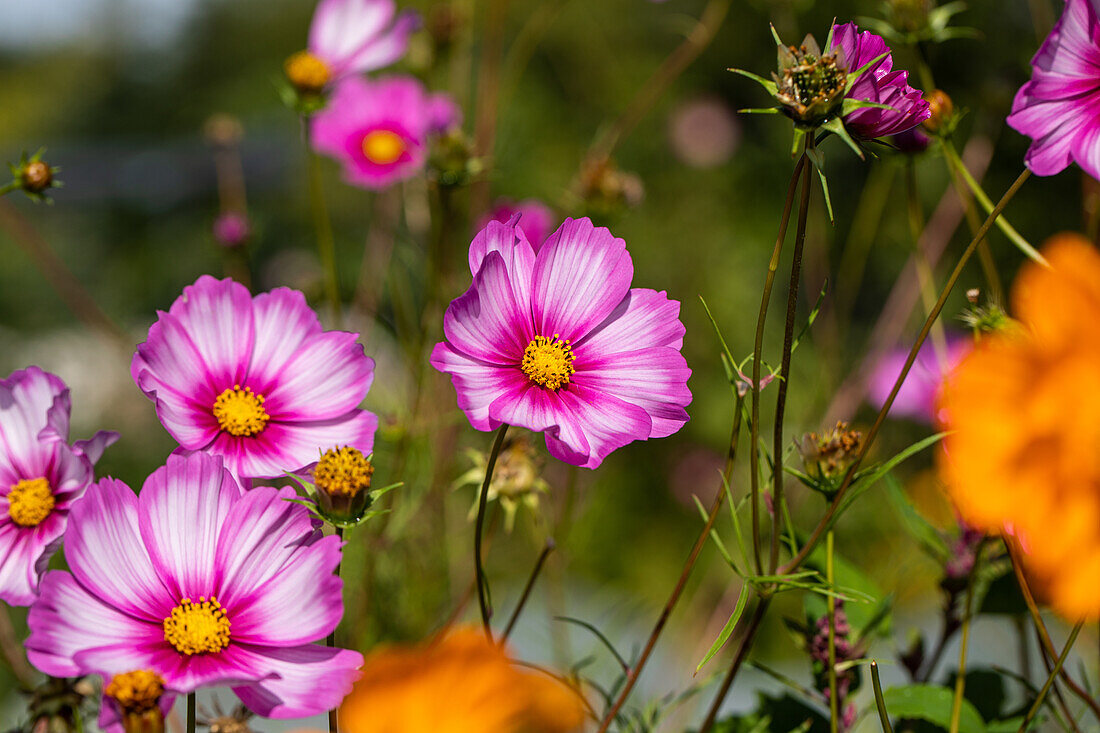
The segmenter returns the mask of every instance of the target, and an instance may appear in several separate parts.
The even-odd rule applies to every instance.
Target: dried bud
[[[639,205],[644,198],[644,186],[642,181],[637,175],[619,170],[613,162],[607,159],[586,161],[582,167],[579,182],[579,191],[584,203],[585,213],[598,220],[605,221],[617,219],[622,213]]]
[[[836,491],[840,481],[855,461],[863,445],[863,437],[861,432],[848,429],[848,424],[840,420],[834,428],[823,434],[809,433],[802,440],[798,447],[802,456],[806,473],[819,484],[814,488],[828,495]]]
[[[980,293],[980,288],[971,288],[966,291],[966,297],[968,301],[971,305],[977,305],[979,301]]]
[[[148,670],[138,670],[131,672],[115,675],[104,690],[104,695],[114,701],[119,709],[122,727],[125,733],[165,733],[165,724],[163,713],[160,707],[160,700],[164,693],[164,680],[155,672]]]
[[[505,515],[505,529],[510,532],[514,526],[515,516],[520,506],[525,506],[533,511],[538,509],[540,494],[548,492],[550,487],[540,476],[542,461],[538,452],[524,434],[507,439],[499,454],[487,495],[487,501],[498,500]],[[488,462],[488,456],[482,452],[473,450],[467,452],[474,466],[456,481],[456,486],[470,485],[481,486]],[[471,518],[476,517],[477,498],[469,513]]]
[[[321,59],[308,51],[304,50],[291,55],[284,63],[284,68],[287,78],[293,86],[300,94],[309,95],[319,95],[331,79],[331,73],[327,64]]]
[[[449,187],[465,185],[480,174],[484,168],[482,160],[474,155],[473,141],[458,127],[452,125],[436,138],[432,145],[429,161],[429,168],[433,177],[440,185]]]
[[[930,117],[922,123],[924,128],[934,134],[947,130],[954,115],[954,107],[951,99],[943,90],[935,89],[925,94],[925,98],[929,105]]]
[[[777,86],[776,98],[781,104],[785,113],[797,124],[807,127],[816,126],[838,110],[844,98],[848,71],[840,65],[836,56],[832,54],[822,55],[816,41],[808,35],[800,47],[778,45],[779,71],[772,76]]]
[[[208,728],[211,733],[254,733],[247,722],[254,716],[243,705],[239,705],[229,714],[225,713],[215,698],[214,705],[214,713],[203,712],[204,718],[198,721],[199,726]]]

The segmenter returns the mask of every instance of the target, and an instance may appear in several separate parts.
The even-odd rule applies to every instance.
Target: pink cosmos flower
[[[214,685],[231,686],[243,703],[257,714],[277,718],[305,717],[336,707],[350,690],[364,658],[357,652],[312,644],[333,631],[342,616],[341,581],[333,572],[341,558],[341,541],[334,536],[322,537],[303,506],[287,501],[296,497],[294,490],[260,487],[244,492],[217,456],[172,456],[148,478],[138,496],[120,480],[102,479],[73,508],[64,551],[71,571],[49,571],[43,578],[40,594],[29,613],[28,660],[44,673],[61,677],[145,669],[162,676],[166,689],[181,694]]]
[[[337,84],[326,108],[312,119],[311,140],[314,148],[341,162],[348,183],[370,189],[380,189],[413,176],[421,170],[427,157],[428,137],[459,123],[461,112],[446,95],[428,93],[419,81],[410,76],[393,76],[376,80],[350,77]]]
[[[490,221],[496,221],[502,223],[508,223],[514,216],[519,215],[518,226],[522,230],[528,241],[541,244],[551,232],[555,216],[552,210],[544,203],[536,199],[527,199],[517,202],[502,197],[496,201],[491,212],[484,217],[480,223],[480,227],[484,228]]]
[[[92,439],[69,445],[70,391],[59,377],[32,366],[15,372],[0,382],[0,599],[14,606],[27,606],[34,600],[49,559],[60,544],[72,506],[94,480],[93,467],[105,448],[119,438],[117,433],[100,431]]]
[[[131,374],[140,389],[155,402],[158,418],[184,451],[203,451],[223,456],[227,467],[240,478],[275,478],[316,461],[321,450],[345,444],[369,454],[378,417],[358,407],[373,381],[373,360],[366,357],[355,333],[325,331],[301,292],[282,287],[252,298],[244,285],[204,275],[185,289],[167,313],[160,312],[144,343],[139,345],[132,361]]]
[[[892,57],[883,38],[868,31],[859,32],[855,23],[834,24],[832,42],[829,51],[842,59],[849,72],[854,72],[883,54],[888,54],[864,72],[846,94],[846,98],[868,101],[889,106],[891,109],[873,108],[858,109],[844,117],[844,126],[856,138],[869,139],[898,134],[916,126],[930,117],[929,106],[919,91],[907,84],[908,71],[892,69]]]
[[[1063,14],[1032,59],[1033,77],[1017,92],[1008,121],[1009,126],[1033,140],[1025,159],[1028,168],[1039,176],[1055,175],[1076,161],[1091,177],[1100,179],[1100,38],[1100,4],[1095,0],[1067,0]]]
[[[942,363],[931,341],[927,341],[922,345],[915,362],[892,405],[890,415],[895,418],[902,417],[926,424],[933,424],[936,420],[935,406],[937,395],[947,375],[972,348],[972,342],[965,338],[957,337],[948,339],[945,357]],[[868,402],[876,408],[881,408],[891,391],[908,356],[909,348],[899,348],[888,353],[877,365],[868,385]]]
[[[406,11],[397,16],[394,0],[320,0],[315,11],[309,33],[308,52],[325,64],[329,81],[333,82],[351,75],[386,67],[400,59],[406,51],[409,35],[419,27],[419,18],[415,11]]]
[[[594,469],[615,449],[633,441],[672,435],[686,423],[691,394],[686,383],[691,372],[680,352],[685,328],[678,319],[679,303],[668,299],[664,292],[630,287],[634,269],[624,241],[585,219],[567,219],[542,245],[532,245],[514,218],[507,224],[491,222],[472,241],[468,259],[474,279],[468,291],[449,305],[444,320],[445,341],[435,346],[430,363],[451,376],[458,395],[458,404],[476,429],[489,431],[505,423],[545,432],[549,453],[566,462]]]

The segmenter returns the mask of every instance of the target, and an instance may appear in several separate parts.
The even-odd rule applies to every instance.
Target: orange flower
[[[969,523],[988,532],[1014,535],[1026,554],[1027,569],[1035,575],[1056,609],[1070,618],[1100,617],[1100,267],[1100,253],[1079,235],[1064,234],[1051,238],[1043,248],[1051,269],[1030,263],[1021,270],[1012,292],[1013,311],[1021,326],[985,338],[948,379],[941,400],[949,434],[939,468],[963,517]]]
[[[584,723],[584,705],[577,691],[545,674],[516,667],[502,647],[489,641],[479,629],[462,628],[435,642],[413,647],[392,647],[380,649],[367,657],[361,678],[339,710],[340,728],[346,733],[573,733]]]

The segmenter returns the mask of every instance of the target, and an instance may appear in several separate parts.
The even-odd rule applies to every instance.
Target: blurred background
[[[705,298],[736,358],[749,357],[761,288],[791,170],[789,122],[780,117],[739,115],[736,110],[770,103],[758,85],[725,70],[733,65],[768,76],[776,61],[769,21],[789,43],[811,32],[823,41],[832,19],[886,18],[881,3],[870,0],[735,0],[710,43],[613,151],[615,194],[598,202],[577,192],[585,154],[697,24],[707,0],[538,0],[407,2],[426,18],[399,70],[455,95],[473,131],[479,60],[492,7],[505,7],[494,155],[483,182],[492,198],[541,199],[563,216],[591,213],[626,240],[635,265],[634,286],[665,290],[681,303],[694,398],[687,427],[669,439],[634,444],[614,453],[598,471],[574,470],[549,458],[536,435],[531,442],[547,486],[535,509],[521,507],[511,532],[495,521],[488,566],[499,623],[508,615],[547,536],[558,544],[512,639],[521,657],[563,669],[594,655],[585,673],[609,682],[617,666],[590,633],[553,617],[570,615],[595,625],[626,655],[643,643],[702,524],[692,495],[708,505],[719,485],[733,406],[715,335],[698,298]],[[37,205],[16,194],[0,199],[0,374],[35,363],[62,376],[72,388],[75,438],[106,428],[122,432],[98,467],[137,488],[175,446],[128,375],[130,355],[153,319],[201,274],[249,273],[254,293],[284,284],[301,289],[327,318],[311,220],[300,122],[278,97],[284,58],[305,46],[312,0],[57,0],[0,5],[0,161],[46,146],[45,160],[62,168],[54,205]],[[391,496],[393,513],[349,534],[343,642],[366,651],[379,642],[420,639],[455,616],[471,621],[473,485],[454,487],[491,443],[458,413],[449,380],[412,359],[409,344],[439,341],[439,309],[469,284],[462,272],[479,194],[463,187],[447,193],[459,214],[444,238],[451,272],[439,293],[426,293],[425,256],[437,207],[434,185],[422,177],[375,195],[343,184],[336,165],[326,161],[325,193],[334,218],[346,328],[359,331],[378,372],[365,406],[381,415],[375,482],[405,481]],[[909,345],[924,315],[915,289],[890,297],[913,252],[905,180],[911,164],[931,243],[941,247],[940,282],[971,236],[938,150],[912,158],[887,151],[863,162],[833,138],[823,148],[837,223],[829,223],[818,191],[811,211],[799,322],[829,280],[821,314],[794,359],[787,424],[792,439],[844,419],[866,429],[876,410],[864,400],[868,350]],[[1028,141],[1003,124],[1015,91],[1029,77],[1028,61],[1062,7],[1056,0],[971,0],[952,23],[981,31],[975,36],[922,45],[932,76],[965,113],[954,139],[966,162],[994,201],[1018,175]],[[897,609],[872,645],[888,684],[905,678],[893,660],[916,632],[937,637],[942,568],[897,528],[896,508],[874,490],[840,523],[837,551],[861,570],[860,582],[878,599],[892,594]],[[693,679],[692,672],[730,613],[741,583],[709,546],[632,703],[684,690],[725,669],[728,649]],[[1011,221],[1033,245],[1059,230],[1082,230],[1085,190],[1079,170],[1029,182],[1008,210]],[[781,619],[803,617],[803,598],[788,593],[774,606],[755,655],[800,680],[810,675]],[[243,259],[214,240],[220,186],[240,166],[252,234]],[[916,505],[938,526],[953,526],[926,451],[894,472]],[[971,645],[973,665],[1017,664],[1014,615],[982,618]],[[872,455],[881,460],[934,431],[925,419],[891,420]],[[784,258],[765,343],[765,359],[778,362],[788,263]],[[779,690],[776,681],[751,668],[740,679],[727,704],[732,711],[753,704],[756,689]],[[996,230],[990,238],[996,270],[1009,283],[1023,256]],[[946,308],[948,330],[959,331],[965,289],[985,285],[975,262]],[[820,497],[793,487],[794,521],[809,530],[824,507]],[[0,668],[0,718],[14,723],[19,706],[12,678]],[[683,730],[713,693],[710,689],[670,716],[664,730]],[[1095,626],[1078,645],[1090,670],[1097,665]],[[952,642],[937,678],[946,680],[958,657]],[[897,50],[894,65],[916,70],[912,52]],[[743,462],[732,486],[740,496],[748,481]],[[258,730],[290,730],[286,725],[259,721]],[[94,308],[71,286],[70,275],[94,301]],[[24,609],[12,614],[22,639]],[[422,405],[412,398],[422,379]]]

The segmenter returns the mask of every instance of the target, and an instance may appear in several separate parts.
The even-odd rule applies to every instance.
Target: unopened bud
[[[930,117],[922,123],[929,132],[937,133],[944,129],[944,125],[950,121],[954,114],[954,107],[951,99],[942,89],[935,89],[925,94],[925,98],[929,105]]]
[[[966,291],[966,297],[968,301],[971,305],[976,305],[979,301],[980,293],[980,289],[976,288],[971,288]]]
[[[137,670],[114,676],[104,690],[104,695],[112,700],[118,706],[123,730],[127,733],[165,733],[165,723],[160,704],[160,700],[164,693],[164,680],[157,674],[149,670]]]
[[[326,450],[321,456],[313,472],[314,484],[317,491],[317,500],[322,513],[340,522],[356,522],[363,516],[371,501],[370,490],[374,468],[369,457],[349,445]]]
[[[24,190],[31,193],[41,193],[50,188],[53,182],[53,173],[49,165],[43,161],[39,160],[28,162],[21,171],[21,180]]]
[[[301,94],[319,94],[331,79],[330,69],[324,61],[308,51],[304,50],[291,55],[284,63],[284,70],[289,81]]]

